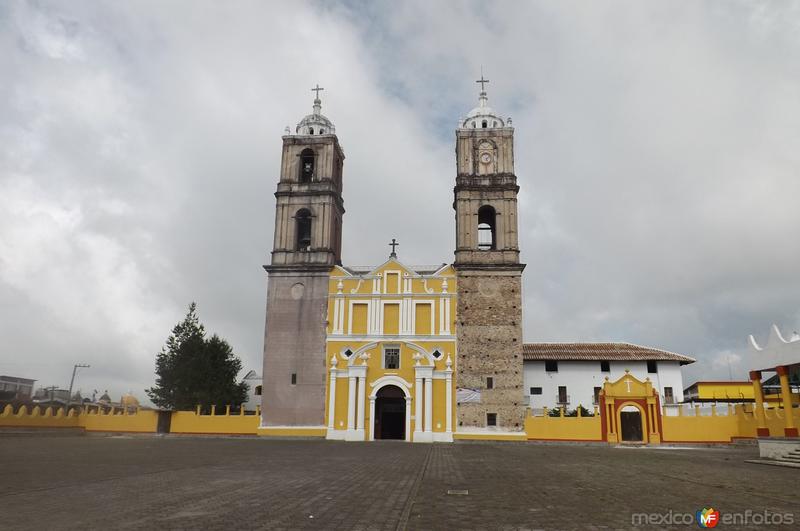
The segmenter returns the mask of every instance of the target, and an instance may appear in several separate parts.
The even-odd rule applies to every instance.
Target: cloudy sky
[[[68,386],[72,363],[89,363],[75,384],[87,396],[92,390],[142,393],[153,381],[154,357],[191,300],[197,301],[202,322],[229,341],[247,368],[260,369],[265,308],[265,264],[270,252],[282,132],[311,110],[314,84],[323,86],[323,113],[333,120],[346,154],[343,262],[352,265],[378,264],[386,258],[391,237],[400,240],[399,257],[408,264],[443,263],[453,260],[454,129],[458,118],[476,104],[481,64],[487,77],[491,106],[514,118],[524,277],[526,341],[624,340],[689,354],[700,361],[685,370],[685,380],[716,378],[743,377],[748,365],[739,359],[749,332],[763,338],[774,321],[786,332],[800,328],[800,207],[800,6],[789,2],[559,2],[544,2],[97,2],[10,1],[0,7],[0,373],[38,379],[40,385]]]

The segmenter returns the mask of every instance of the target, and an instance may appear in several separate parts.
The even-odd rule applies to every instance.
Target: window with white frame
[[[400,361],[400,347],[385,347],[384,350],[384,369],[399,369]]]

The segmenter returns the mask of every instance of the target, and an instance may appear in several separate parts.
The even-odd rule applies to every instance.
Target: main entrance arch
[[[661,414],[659,397],[648,377],[643,381],[636,379],[626,370],[625,375],[613,383],[607,377],[600,395],[601,428],[604,439],[610,443],[633,442],[638,442],[646,444],[659,444],[661,440]]]
[[[411,391],[412,383],[396,375],[387,375],[377,379],[371,384],[372,392],[369,396],[370,408],[369,412],[370,427],[368,440],[383,439],[396,439],[411,441],[411,431],[410,427],[412,398]]]
[[[375,438],[383,440],[389,439],[398,440],[406,440],[406,435],[405,431],[406,425],[406,403],[404,391],[395,385],[386,385],[377,391],[375,403],[374,428]]]
[[[643,442],[643,424],[641,412],[638,407],[631,405],[627,405],[620,409],[620,427],[621,437],[623,442]]]

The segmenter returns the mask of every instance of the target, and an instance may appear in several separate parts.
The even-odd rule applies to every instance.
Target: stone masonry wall
[[[459,271],[457,278],[457,324],[458,356],[456,380],[458,387],[477,389],[481,391],[481,402],[457,404],[458,429],[466,430],[486,427],[486,413],[496,413],[498,430],[519,431],[523,429],[526,410],[523,400],[523,386],[521,276],[519,271]],[[486,377],[493,377],[493,389],[486,389]]]
[[[268,285],[263,374],[262,421],[265,426],[319,426],[324,425],[326,331],[327,305],[329,272],[274,272],[269,275]],[[296,385],[291,383],[292,373],[296,374]]]

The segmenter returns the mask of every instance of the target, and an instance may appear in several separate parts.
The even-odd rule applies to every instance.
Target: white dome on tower
[[[317,91],[317,96],[314,101],[313,110],[312,114],[305,116],[297,125],[295,131],[297,135],[312,135],[335,134],[335,127],[331,121],[325,116],[321,114],[321,101],[319,98],[319,91],[323,89],[318,86],[311,91]]]
[[[461,120],[460,127],[464,129],[483,128],[496,128],[505,127],[506,121],[492,108],[488,104],[488,98],[485,89],[485,84],[489,81],[484,79],[482,74],[481,79],[477,81],[482,87],[479,97],[478,105],[474,108]]]

